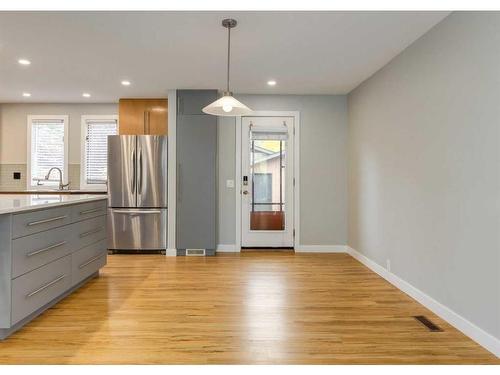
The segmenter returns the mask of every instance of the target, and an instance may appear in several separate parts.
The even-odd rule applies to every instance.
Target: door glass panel
[[[250,230],[272,230],[281,231],[285,230],[285,154],[286,140],[281,140],[266,139],[264,140],[250,140],[250,171],[251,191]]]

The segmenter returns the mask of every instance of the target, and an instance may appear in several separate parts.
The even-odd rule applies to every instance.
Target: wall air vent
[[[186,249],[186,256],[205,256],[206,254],[206,250],[204,249]]]

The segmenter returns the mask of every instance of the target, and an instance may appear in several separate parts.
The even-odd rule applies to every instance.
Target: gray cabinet
[[[106,264],[107,248],[105,239],[101,240],[101,241],[94,243],[79,250],[72,254],[72,263],[71,267],[72,283],[73,285],[77,284],[91,275]]]
[[[107,201],[97,201],[79,204],[72,207],[72,217],[73,221],[79,221],[95,217],[100,216],[106,215],[107,207]]]
[[[88,219],[78,223],[78,225],[75,229],[74,233],[76,234],[74,249],[79,249],[106,238],[106,225],[107,223],[106,216],[100,216],[90,219]]]
[[[217,90],[177,90],[177,116],[190,115],[200,115],[207,116],[202,110],[203,108],[217,99]]]
[[[217,143],[217,117],[203,114],[201,107],[217,99],[217,92],[213,90],[178,90],[178,99],[182,104],[180,108],[184,111],[177,114],[177,145],[177,179],[176,246],[180,254],[187,249],[207,249],[207,254],[213,254],[216,246],[216,165]]]
[[[91,202],[67,205],[51,208],[43,208],[26,212],[0,215],[0,339],[5,338],[41,313],[78,287],[89,278],[97,273],[106,263],[107,252],[106,243],[106,199]]]
[[[67,225],[50,230],[12,240],[12,277],[17,277],[25,273],[58,259],[71,253],[73,239],[71,234],[76,230],[72,225]]]
[[[13,228],[12,230],[13,238],[16,238],[58,227],[72,222],[72,213],[70,207],[57,207],[43,210],[27,212],[13,215]]]
[[[71,287],[71,254],[32,271],[15,279],[12,281],[12,313],[11,324],[14,325],[51,301],[63,293],[63,292]]]

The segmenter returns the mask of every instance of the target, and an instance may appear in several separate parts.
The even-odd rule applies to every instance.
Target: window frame
[[[28,190],[53,190],[54,187],[43,185],[32,185],[31,163],[32,164],[31,158],[32,156],[32,130],[33,120],[58,120],[63,122],[64,128],[64,161],[63,180],[63,184],[68,184],[69,166],[69,115],[27,115],[27,174],[27,180],[26,184]]]
[[[81,130],[80,143],[81,147],[80,154],[80,190],[101,191],[107,191],[107,184],[87,184],[86,177],[86,145],[87,123],[90,120],[115,120],[117,125],[117,134],[119,134],[119,119],[118,115],[81,115]]]

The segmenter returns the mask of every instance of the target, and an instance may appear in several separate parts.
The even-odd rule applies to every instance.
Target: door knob
[[[244,191],[243,192],[244,195],[246,195],[250,193],[246,190]]]

